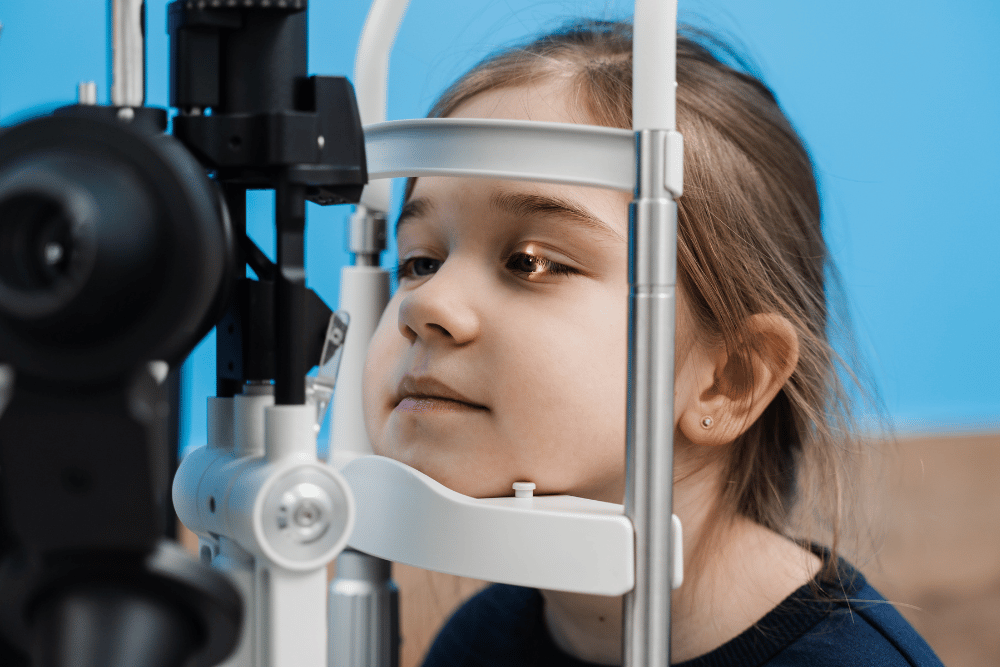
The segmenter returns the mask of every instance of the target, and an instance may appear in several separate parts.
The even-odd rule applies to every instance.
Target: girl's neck
[[[718,542],[718,550],[701,565],[702,569],[687,590],[683,587],[674,593],[672,600],[671,658],[673,662],[681,662],[704,654],[735,638],[762,618],[796,590],[815,577],[822,564],[819,557],[783,536],[749,520],[741,518],[735,521]]]
[[[676,482],[674,492],[674,507],[684,526],[684,557],[686,573],[695,573],[672,596],[671,651],[672,662],[679,662],[705,654],[741,634],[793,592],[814,577],[822,564],[819,558],[788,539],[747,519],[738,518],[721,528],[713,519],[712,512],[718,493],[717,476],[703,469]],[[622,598],[543,591],[545,623],[555,644],[566,653],[584,661],[605,665],[622,665]],[[702,539],[710,539],[709,549],[696,549]]]

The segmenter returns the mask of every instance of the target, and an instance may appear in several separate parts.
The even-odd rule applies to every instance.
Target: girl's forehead
[[[581,104],[578,95],[573,95],[573,88],[568,81],[552,77],[546,77],[524,85],[499,88],[481,92],[458,106],[448,117],[523,120],[585,124],[593,123]]]
[[[623,243],[627,241],[628,205],[631,197],[626,193],[610,190],[543,183],[472,178],[440,177],[424,177],[417,180],[410,198],[404,205],[396,227],[397,233],[410,222],[427,221],[475,225],[479,222],[549,220],[558,219],[606,240]]]

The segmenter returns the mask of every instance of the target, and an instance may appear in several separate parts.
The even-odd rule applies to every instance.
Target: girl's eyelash
[[[524,270],[513,265],[519,260],[529,259],[537,267],[543,268],[545,273],[552,275],[569,275],[579,273],[576,269],[553,261],[543,257],[523,252],[515,252],[507,259],[506,266],[513,271],[527,275],[541,273],[538,271]]]
[[[524,252],[515,252],[508,257],[505,263],[505,267],[514,272],[523,275],[529,275],[545,273],[551,275],[570,275],[580,273],[575,269],[540,256]],[[439,267],[442,261],[423,256],[419,256],[406,259],[400,262],[392,271],[397,282],[409,277],[422,277],[433,274]],[[422,268],[427,271],[420,275],[415,275],[415,266],[418,262],[433,264]],[[528,267],[516,265],[518,263],[527,260],[532,266]]]
[[[433,264],[440,265],[441,261],[424,256],[418,256],[406,259],[400,262],[393,271],[397,282],[405,278],[413,277],[415,264],[418,262],[429,262]],[[424,275],[429,275],[437,270],[437,265],[434,268]],[[416,277],[425,277],[422,275]]]

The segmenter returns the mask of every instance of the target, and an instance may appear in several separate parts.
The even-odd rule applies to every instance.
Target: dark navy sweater
[[[889,603],[852,567],[841,560],[839,580],[804,585],[739,636],[708,653],[683,663],[675,667],[749,667],[766,665],[770,667],[943,667],[929,646]],[[595,667],[563,653],[551,640],[543,621],[543,600],[538,590],[506,585],[493,585],[473,597],[454,614],[433,643],[423,667]]]

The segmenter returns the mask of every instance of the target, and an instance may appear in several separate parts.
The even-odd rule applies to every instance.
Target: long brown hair
[[[748,394],[752,389],[753,363],[759,343],[743,325],[754,313],[779,313],[793,325],[799,337],[800,359],[790,379],[758,420],[728,448],[722,494],[715,509],[717,520],[742,515],[779,533],[826,542],[836,556],[841,538],[841,520],[849,481],[848,464],[857,463],[862,446],[852,422],[850,404],[840,376],[854,377],[831,346],[831,332],[840,322],[828,308],[836,277],[821,231],[820,199],[810,156],[770,90],[759,79],[742,70],[745,62],[717,39],[687,28],[677,36],[677,125],[684,138],[684,195],[678,201],[678,278],[701,334],[727,349],[731,361],[744,366]],[[489,56],[445,91],[428,115],[443,118],[471,98],[485,91],[525,85],[549,77],[569,78],[578,103],[596,125],[631,129],[632,29],[628,22],[577,21],[524,45]],[[827,560],[827,574],[836,574],[837,557]],[[795,503],[805,495],[812,503]]]

